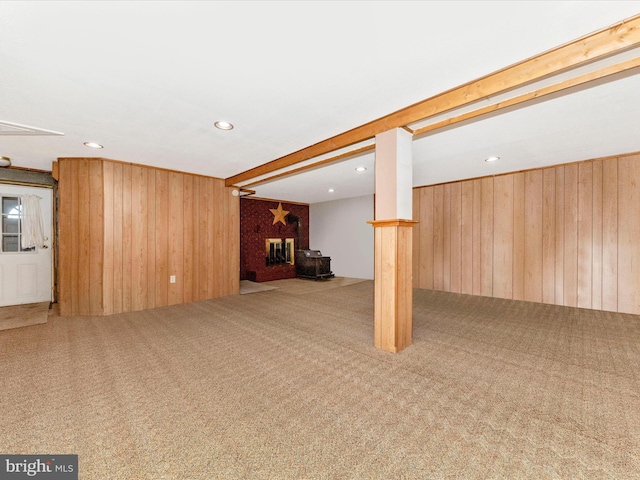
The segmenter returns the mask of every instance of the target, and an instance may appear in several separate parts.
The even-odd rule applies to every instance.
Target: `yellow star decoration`
[[[270,209],[270,211],[274,214],[273,225],[274,225],[278,222],[282,222],[285,226],[286,224],[285,216],[290,212],[288,211],[283,210],[281,203],[279,203],[277,209]]]

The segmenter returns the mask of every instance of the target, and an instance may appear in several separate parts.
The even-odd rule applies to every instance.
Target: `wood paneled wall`
[[[231,189],[224,186],[225,180],[100,159],[75,159],[59,159],[59,301],[61,315],[106,315],[202,300],[239,293],[239,197],[232,196]],[[177,278],[175,283],[168,282],[172,274]]]
[[[640,155],[636,154],[523,172],[414,189],[414,219],[419,221],[414,230],[413,270],[414,287],[594,309],[640,314]]]

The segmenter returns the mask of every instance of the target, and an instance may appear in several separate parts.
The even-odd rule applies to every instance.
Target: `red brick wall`
[[[281,223],[273,224],[274,216],[270,209],[277,209],[280,202],[247,198],[241,198],[240,203],[240,241],[241,245],[240,256],[240,279],[249,280],[260,282],[296,277],[295,265],[266,266],[265,255],[265,242],[267,238],[294,238],[295,249],[309,249],[309,209],[308,205],[293,204],[282,202],[282,208],[290,214],[299,217],[301,223],[298,234],[296,230],[296,223],[287,220],[287,226]]]

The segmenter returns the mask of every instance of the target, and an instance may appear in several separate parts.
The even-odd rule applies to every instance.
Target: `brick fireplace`
[[[294,262],[294,250],[299,249],[309,249],[309,205],[250,198],[244,198],[240,199],[240,242],[240,279],[261,282],[296,277],[296,270]],[[283,215],[284,210],[289,213]],[[277,210],[281,204],[281,210]],[[284,222],[280,221],[279,216]]]

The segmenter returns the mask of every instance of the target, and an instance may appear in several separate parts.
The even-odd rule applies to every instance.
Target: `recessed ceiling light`
[[[494,162],[500,160],[500,157],[496,156],[491,156],[487,158],[486,157],[485,162]]]
[[[217,128],[223,130],[230,130],[234,128],[234,127],[231,123],[224,121],[218,121],[213,125]]]
[[[363,166],[360,166],[354,169],[359,172],[363,172],[367,170],[367,168]]]
[[[333,193],[335,190],[332,188],[328,189],[329,194],[330,193]]]
[[[100,149],[104,148],[103,145],[93,142],[84,142],[84,145],[91,148]]]

